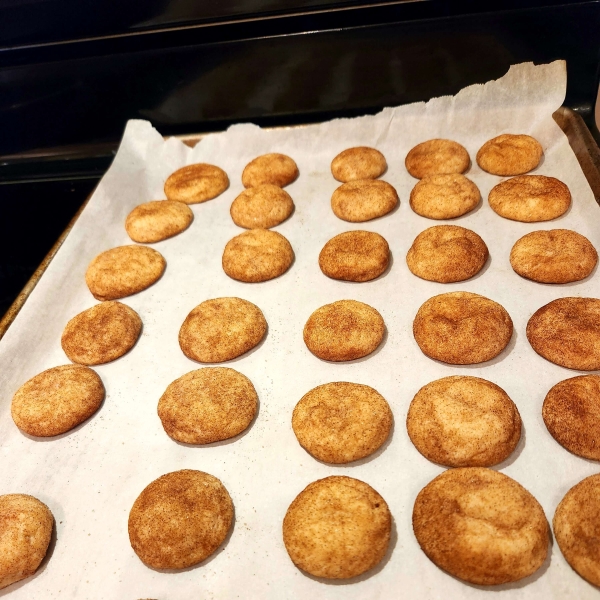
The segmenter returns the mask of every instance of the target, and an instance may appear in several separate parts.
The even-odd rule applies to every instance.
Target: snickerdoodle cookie
[[[509,343],[513,332],[513,323],[507,311],[499,304],[483,296],[467,292],[453,292],[435,296],[426,301],[419,309],[413,323],[413,334],[421,350],[430,358],[451,364],[474,364],[488,361],[500,354]]]
[[[386,400],[374,389],[366,385],[344,382],[336,382],[318,386],[303,396],[294,409],[292,417],[292,427],[301,446],[317,459],[327,463],[340,464],[351,462],[371,455],[383,445],[390,433],[393,421],[392,412]]]
[[[296,566],[314,576],[332,579],[343,579],[357,576],[373,568],[384,558],[390,541],[392,518],[386,502],[371,486],[359,480],[344,476],[331,476],[311,483],[296,497],[287,510],[283,523],[283,539],[287,552]]]
[[[343,220],[351,222],[365,222],[386,215],[396,207],[399,201],[398,195],[394,187],[382,180],[363,179],[346,182],[335,190],[331,199],[331,206],[334,214]]]
[[[354,147],[345,150],[338,154],[333,160],[331,164],[331,171],[334,178],[341,182],[347,182],[356,180],[375,179],[381,176],[387,170],[387,163],[383,154],[374,148],[368,147]]]
[[[294,204],[290,195],[284,189],[272,184],[264,184],[254,187],[247,188],[234,200],[230,208],[230,214],[235,224],[246,229],[268,229],[285,221],[291,214],[294,208]]]
[[[87,367],[79,365],[66,365],[52,368],[42,372],[30,379],[19,388],[12,399],[11,410],[12,418],[19,429],[32,436],[46,437],[55,436],[70,430],[86,420],[99,409],[105,395],[103,383],[95,371]]]
[[[166,200],[160,200],[143,203],[134,208],[126,218],[125,227],[130,238],[134,241],[140,243],[155,243],[173,237],[188,228],[193,219],[193,213],[189,206],[182,202]]]
[[[180,168],[167,178],[163,189],[168,200],[183,202],[187,204],[201,203],[216,197],[225,191],[229,186],[229,179],[225,171],[214,165],[203,163],[197,163]]]
[[[386,240],[377,233],[365,231],[350,231],[338,235],[327,242],[319,254],[319,265],[323,273],[330,278],[347,281],[362,282],[374,279],[383,273],[388,267],[390,256],[389,246]]]
[[[406,168],[410,175],[419,179],[431,175],[443,174],[464,173],[468,168],[470,164],[470,158],[466,149],[460,143],[445,139],[432,139],[421,143],[411,149],[407,155],[405,161]]]
[[[520,175],[528,172],[537,167],[543,154],[543,149],[539,142],[531,136],[526,135],[502,134],[484,143],[477,153],[476,158],[477,163],[483,170],[495,175],[506,176]]]
[[[258,157],[252,160],[244,169],[242,175],[242,184],[247,188],[268,184],[284,187],[296,180],[299,174],[299,170],[294,160],[286,155],[278,153],[269,153]]]
[[[459,217],[471,211],[479,204],[481,197],[479,190],[473,182],[461,174],[451,174],[431,175],[425,177],[415,185],[410,194],[410,205],[413,211],[421,216],[432,219],[443,220]]]

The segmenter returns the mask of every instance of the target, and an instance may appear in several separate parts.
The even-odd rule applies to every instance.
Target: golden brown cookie
[[[557,229],[546,231],[534,231],[517,240],[511,251],[510,258],[511,265],[517,274],[528,279],[543,283],[567,283],[581,280],[589,276],[598,262],[598,254],[589,240],[585,237],[573,231],[564,229]]]
[[[410,196],[410,205],[413,211],[421,216],[432,219],[443,220],[459,217],[471,211],[479,204],[481,197],[479,190],[473,182],[461,174],[443,174],[426,176],[413,187]]]
[[[225,539],[232,525],[234,514],[233,504],[227,490],[217,477],[195,470],[181,470],[163,475],[148,485],[137,498],[129,514],[128,529],[131,546],[140,559],[148,566],[155,569],[182,569],[200,563],[216,551]]]
[[[441,225],[426,229],[417,236],[407,254],[406,261],[411,273],[423,279],[443,283],[457,282],[466,280],[477,274],[483,267],[487,261],[489,254],[487,246],[480,236],[468,229],[462,227],[450,225]]]
[[[141,243],[155,243],[173,237],[188,228],[193,219],[193,212],[185,203],[167,200],[160,200],[143,203],[134,208],[126,218],[125,227],[129,236],[133,241]]]
[[[46,555],[51,538],[54,520],[51,512],[45,504],[30,495],[20,494],[7,494],[0,496],[0,589],[30,576],[35,572]]]
[[[413,334],[421,350],[430,358],[451,364],[474,364],[488,361],[500,354],[509,343],[513,332],[513,323],[507,311],[499,304],[480,295],[467,292],[453,292],[435,296],[426,301],[419,309],[413,323]]]
[[[288,554],[296,566],[314,576],[332,579],[343,579],[357,576],[375,567],[385,556],[390,540],[392,518],[386,502],[371,486],[359,480],[343,476],[331,476],[311,483],[296,497],[287,510],[283,523],[283,538]]]
[[[269,184],[275,185],[279,187],[283,187],[288,185],[297,179],[299,172],[298,168],[294,160],[287,155],[276,153],[269,153],[258,157],[252,160],[244,169],[242,175],[242,183],[246,188]]]
[[[214,165],[203,163],[199,163],[186,166],[177,170],[167,178],[163,189],[168,200],[183,202],[187,204],[201,203],[216,197],[225,191],[229,186],[229,179],[225,171]]]
[[[231,360],[249,351],[260,343],[267,331],[267,323],[261,310],[255,305],[245,300],[236,297],[211,299],[203,302],[191,311],[180,328],[179,343],[183,352],[188,358],[204,363],[216,363]]]
[[[254,387],[249,379],[240,373],[230,368],[204,368],[187,373],[170,384],[160,399],[158,405],[158,415],[167,434],[177,441],[192,444],[206,444],[231,438],[245,430],[253,420],[258,407],[258,397]]]
[[[72,362],[88,366],[102,364],[113,361],[127,353],[135,344],[141,332],[142,322],[139,316],[133,309],[119,302],[108,301],[96,305],[78,314],[68,322],[62,334],[61,343],[64,352]]]
[[[331,164],[331,171],[335,179],[341,182],[347,182],[356,180],[375,179],[381,176],[387,170],[387,163],[383,154],[374,148],[366,147],[354,147],[345,150],[338,154],[333,160]]]
[[[542,146],[533,137],[526,135],[502,134],[484,143],[477,153],[476,158],[477,164],[485,171],[494,175],[507,176],[520,175],[528,172],[537,167],[543,154]]]
[[[85,276],[88,287],[95,298],[99,300],[116,300],[139,292],[149,287],[161,277],[166,267],[166,262],[163,256],[154,249],[143,246],[129,245],[114,248],[106,251],[95,257],[89,265]]]
[[[305,343],[310,351],[320,359],[337,362],[353,360],[367,355],[373,352],[382,342],[385,330],[385,325],[383,319],[377,310],[366,304],[353,300],[341,300],[321,307],[312,313],[305,325],[303,335]]]
[[[340,464],[351,462],[371,455],[381,447],[389,436],[393,421],[392,412],[386,400],[374,389],[366,385],[344,382],[336,382],[318,386],[303,396],[294,409],[292,419],[292,427],[300,445],[317,459],[327,463]]]
[[[521,437],[521,420],[517,407],[502,388],[491,382],[481,378],[465,376],[451,376],[434,381],[421,388],[411,402],[407,417],[407,428],[409,436],[418,451],[430,461],[449,467],[488,467],[502,462],[514,451]]]
[[[386,240],[378,233],[363,231],[350,231],[338,235],[327,242],[319,254],[319,265],[323,273],[330,278],[347,281],[362,282],[374,279],[383,273],[388,267],[390,257],[389,246]]]
[[[393,210],[397,205],[399,201],[398,195],[394,187],[385,181],[368,179],[346,182],[335,190],[331,199],[331,206],[335,215],[343,220],[351,222],[363,222],[384,216]]]
[[[285,221],[292,213],[294,206],[291,196],[281,188],[272,184],[264,184],[255,187],[251,187],[243,191],[233,202],[230,208],[231,217],[235,224],[246,229],[268,229]]]
[[[567,186],[556,178],[539,175],[525,175],[506,180],[492,188],[487,199],[491,208],[502,217],[512,220],[523,222],[540,222],[555,219],[567,211],[571,203],[571,195]]]
[[[223,269],[228,276],[239,281],[250,283],[263,282],[280,276],[290,268],[294,259],[294,252],[288,240],[282,235],[277,232],[264,229],[252,229],[232,238],[226,245],[223,253],[222,262]]]
[[[600,475],[596,474],[586,478],[570,489],[559,504],[555,512],[553,520],[553,528],[557,543],[564,557],[571,567],[583,578],[594,585],[600,586],[600,556],[598,549],[600,542]]]
[[[534,351],[551,362],[567,368],[588,371],[600,369],[600,300],[595,298],[564,297],[553,301],[538,309],[528,321],[526,332],[529,341]]]
[[[104,386],[98,374],[88,367],[77,365],[65,365],[46,370],[30,379],[19,388],[12,399],[11,410],[12,418],[19,429],[32,436],[46,437],[55,436],[70,430],[86,420],[98,410],[105,396]]]
[[[545,398],[542,409],[542,414],[545,425],[550,433],[558,443],[571,452],[586,459],[600,460],[600,377],[596,375],[587,375],[570,378],[562,381],[551,388]]]
[[[405,158],[405,166],[410,175],[419,179],[430,175],[464,173],[470,165],[470,158],[466,149],[460,143],[445,139],[432,139],[421,143],[411,149]]]
[[[549,541],[549,527],[542,508],[533,495],[511,478],[493,470],[479,467],[448,469],[429,483],[417,496],[413,510],[413,529],[418,542],[427,557],[439,567],[457,578],[479,585],[496,585],[519,580],[530,575],[540,568],[547,556]]]

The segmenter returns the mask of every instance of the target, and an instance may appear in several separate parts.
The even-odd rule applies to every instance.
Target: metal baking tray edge
[[[561,107],[553,115],[554,119],[566,135],[598,204],[600,205],[600,150],[581,116],[567,107]],[[14,320],[68,235],[93,194],[93,191],[84,202],[19,294],[0,321],[0,340],[2,338]],[[178,136],[187,146],[194,147],[206,134],[191,134],[189,135]],[[306,125],[289,127],[295,129]]]

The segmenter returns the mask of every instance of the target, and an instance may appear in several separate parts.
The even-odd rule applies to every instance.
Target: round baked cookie
[[[129,514],[128,529],[131,546],[143,563],[154,569],[182,569],[200,563],[214,553],[225,539],[232,525],[234,514],[233,504],[227,490],[217,477],[196,470],[180,470],[163,475],[148,485],[137,498]]]
[[[225,171],[214,165],[203,163],[199,163],[186,166],[177,170],[167,178],[163,189],[168,200],[183,202],[187,204],[201,203],[219,196],[229,187],[229,179]]]
[[[529,341],[534,351],[551,362],[567,368],[588,371],[600,369],[600,300],[595,298],[564,297],[554,300],[537,310],[528,321],[526,332]]]
[[[434,381],[421,388],[411,402],[407,417],[407,428],[410,439],[421,454],[430,461],[449,467],[488,467],[498,464],[507,458],[516,448],[521,436],[521,419],[517,407],[502,388],[487,380],[468,376],[451,376]]]
[[[319,265],[323,273],[330,278],[348,281],[363,282],[375,279],[387,269],[390,257],[389,246],[386,240],[378,233],[363,231],[350,231],[335,236],[325,244],[319,255]]]
[[[511,478],[494,470],[480,467],[448,469],[421,490],[415,501],[412,519],[414,533],[421,548],[430,560],[443,570],[460,579],[477,585],[496,585],[516,581],[528,576],[541,567],[547,556],[549,541],[549,527],[542,508],[532,494]]]
[[[588,239],[574,231],[563,229],[556,229],[547,231],[534,231],[517,240],[511,251],[510,258],[511,265],[516,272],[523,277],[542,283],[557,283],[562,284],[581,280],[589,276],[598,262],[598,254],[594,247]]]
[[[311,483],[296,497],[287,510],[283,523],[283,540],[290,558],[297,567],[314,576],[332,579],[343,579],[357,576],[373,568],[384,558],[390,541],[392,518],[386,502],[371,486],[359,480],[344,476],[331,476]]]
[[[586,375],[571,378],[561,381],[551,388],[545,398],[542,409],[543,420],[549,432],[556,441],[570,452],[587,459],[600,460],[600,377],[596,375]]]
[[[46,505],[33,496],[22,494],[7,494],[0,496],[0,589],[31,576],[37,569],[46,555],[51,538],[54,521],[52,513]]]
[[[278,153],[269,153],[258,157],[252,160],[244,169],[242,175],[242,183],[246,188],[269,184],[275,185],[279,187],[283,187],[288,185],[297,179],[299,172],[298,168],[294,160],[286,155]]]
[[[410,205],[413,211],[421,216],[432,219],[443,220],[459,217],[471,211],[479,204],[481,197],[479,190],[473,182],[461,174],[451,174],[431,175],[425,177],[415,185],[410,194]]]
[[[366,385],[344,382],[335,382],[316,387],[303,396],[294,409],[292,419],[292,427],[300,445],[315,458],[327,463],[342,464],[358,460],[372,454],[380,448],[388,438],[392,427],[393,419],[391,410],[386,400],[374,389]]]
[[[468,168],[470,164],[470,158],[466,149],[460,143],[445,139],[432,139],[421,143],[411,149],[407,155],[405,161],[406,168],[410,175],[419,179],[431,175],[443,174],[464,173]]]
[[[93,296],[98,300],[116,300],[139,292],[149,287],[161,277],[166,267],[166,262],[163,256],[154,249],[143,246],[129,245],[114,248],[106,251],[95,257],[89,265],[85,275],[86,283]]]
[[[173,237],[188,228],[193,219],[193,213],[189,206],[182,202],[166,200],[160,200],[143,203],[134,208],[126,218],[125,227],[130,238],[134,241],[140,243],[155,243]]]
[[[272,184],[265,184],[254,187],[247,188],[234,200],[230,208],[231,217],[235,224],[246,229],[268,229],[285,221],[292,213],[294,206],[291,196],[281,188]]]
[[[290,268],[294,259],[294,253],[290,243],[284,236],[276,232],[265,229],[252,229],[232,238],[226,245],[223,253],[222,262],[223,269],[228,276],[239,281],[250,283],[263,282],[280,276]]]
[[[557,543],[564,557],[569,564],[582,578],[596,586],[600,586],[600,556],[598,552],[598,547],[600,543],[600,474],[595,474],[584,479],[569,490],[557,507],[553,519],[553,528]]]
[[[543,154],[543,148],[536,139],[527,135],[502,134],[484,143],[477,153],[476,158],[477,164],[485,171],[494,175],[507,176],[519,175],[529,172],[538,166]]]
[[[200,304],[191,311],[180,328],[179,343],[183,352],[188,358],[203,363],[217,363],[231,360],[249,351],[260,343],[267,331],[267,323],[261,310],[255,305],[243,299],[233,297],[208,300]]]
[[[357,359],[372,353],[382,342],[385,330],[385,324],[379,312],[367,304],[353,300],[342,300],[322,306],[312,313],[305,325],[303,335],[305,343],[310,351],[320,359],[336,362],[347,361]]]
[[[105,395],[103,383],[97,373],[88,367],[77,365],[65,365],[46,370],[30,379],[19,388],[13,397],[11,407],[11,413],[13,420],[19,429],[32,436],[49,437],[65,433],[86,420],[99,409]]]
[[[419,309],[413,323],[413,334],[422,352],[430,358],[451,364],[475,364],[490,360],[500,354],[509,343],[513,332],[513,323],[507,311],[499,304],[483,296],[467,292],[453,292],[435,296],[426,301]]]
[[[160,399],[158,405],[158,414],[166,433],[177,441],[192,444],[206,444],[231,438],[245,430],[253,420],[258,407],[258,397],[254,387],[249,379],[232,368],[204,368],[187,373],[170,384]]]
[[[480,236],[471,230],[462,227],[450,225],[440,225],[426,229],[417,236],[407,254],[406,261],[411,272],[422,279],[442,283],[449,283],[467,280],[477,274],[483,267],[487,261],[489,254],[487,246]]]
[[[331,171],[334,178],[341,182],[347,182],[356,180],[375,179],[381,176],[387,170],[387,163],[383,154],[374,148],[366,147],[354,147],[345,150],[338,154],[333,160],[331,164]]]
[[[68,322],[62,334],[61,343],[64,352],[72,362],[88,366],[102,364],[113,361],[127,353],[135,344],[141,332],[142,322],[139,316],[133,309],[119,302],[107,301],[96,305],[78,314]]]
[[[363,222],[384,216],[393,210],[399,202],[399,198],[395,188],[385,181],[369,179],[363,179],[346,182],[335,190],[331,199],[331,206],[334,213],[340,219],[351,222]]]
[[[568,187],[562,182],[556,178],[539,175],[524,175],[503,181],[490,190],[488,201],[491,208],[499,215],[508,219],[523,222],[540,222],[556,219],[567,211],[571,203],[571,195]]]

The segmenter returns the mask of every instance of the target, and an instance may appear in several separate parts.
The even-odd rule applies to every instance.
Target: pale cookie
[[[19,429],[32,436],[46,437],[55,436],[66,432],[83,422],[96,412],[100,407],[105,395],[103,383],[97,373],[88,367],[77,365],[65,365],[49,369],[33,377],[19,388],[12,399],[11,410],[12,418]]]
[[[217,363],[231,360],[249,351],[260,343],[267,331],[267,323],[261,310],[255,305],[245,300],[236,297],[211,299],[203,302],[191,311],[180,328],[179,343],[183,352],[188,358],[204,363]]]
[[[158,415],[167,434],[176,441],[192,444],[206,444],[232,438],[246,429],[254,419],[258,406],[258,397],[254,387],[249,379],[240,373],[230,368],[204,368],[187,373],[170,384],[160,399],[158,405]]]
[[[539,355],[556,364],[567,368],[588,371],[600,369],[600,300],[595,298],[565,297],[553,301],[538,309],[528,321],[526,333],[531,346]]]
[[[405,158],[405,166],[410,175],[419,179],[430,175],[464,173],[470,165],[470,158],[466,149],[460,143],[445,139],[432,139],[421,143],[411,149]]]
[[[331,199],[331,206],[335,215],[343,220],[351,222],[363,222],[384,216],[392,211],[399,204],[399,198],[395,188],[385,181],[369,179],[346,182],[335,190]]]
[[[234,516],[233,504],[227,490],[217,477],[196,470],[183,470],[165,474],[148,485],[137,498],[129,514],[128,530],[131,546],[142,562],[153,569],[183,569],[202,562],[216,551],[225,539],[231,528]]]
[[[449,467],[488,467],[502,462],[514,451],[521,437],[521,420],[517,407],[502,388],[491,382],[481,378],[465,376],[451,376],[434,381],[421,388],[411,402],[407,417],[407,428],[409,436],[418,451],[430,461]]]
[[[167,200],[160,200],[143,203],[134,208],[126,218],[125,229],[132,240],[139,243],[155,243],[173,237],[188,228],[193,219],[193,212],[186,203]]]
[[[30,495],[20,494],[9,494],[0,496],[0,589],[33,575],[46,555],[51,538],[54,520],[51,512],[45,504]]]
[[[263,282],[280,276],[290,268],[294,259],[294,252],[288,240],[282,235],[276,232],[264,229],[252,229],[232,238],[226,245],[223,253],[222,262],[223,269],[228,276],[239,281],[251,283]]]
[[[375,179],[381,176],[387,170],[387,163],[383,154],[374,148],[366,147],[354,147],[345,150],[338,154],[333,160],[331,164],[331,171],[334,178],[341,182],[347,182],[356,180]]]
[[[413,334],[421,350],[430,358],[451,364],[474,364],[488,361],[500,354],[509,343],[513,332],[513,324],[509,315],[501,305],[480,295],[467,292],[453,292],[435,296],[426,301],[419,309],[413,323]]]
[[[553,520],[553,528],[557,543],[564,557],[569,564],[582,578],[596,586],[600,586],[600,555],[598,551],[600,544],[600,475],[596,474],[586,478],[570,489],[559,504],[555,512]]]
[[[411,272],[422,279],[442,283],[449,283],[467,280],[477,274],[483,267],[487,261],[489,254],[487,246],[480,236],[468,229],[462,227],[450,225],[441,225],[429,228],[419,234],[415,239],[407,254],[406,261]]]
[[[413,211],[421,216],[432,219],[443,220],[459,217],[473,210],[479,204],[481,197],[479,190],[473,182],[461,174],[443,174],[441,175],[433,175],[425,177],[415,185],[410,194],[410,205]]]
[[[290,558],[298,568],[316,577],[332,579],[343,579],[357,576],[373,568],[384,558],[390,541],[392,518],[386,502],[371,486],[359,480],[343,476],[331,476],[311,483],[296,497],[287,510],[283,523],[283,540]]]
[[[378,233],[363,231],[350,231],[338,235],[327,242],[319,254],[319,265],[323,273],[330,278],[348,281],[363,282],[375,279],[387,269],[390,258],[389,246],[386,240]]]
[[[131,308],[121,303],[108,301],[96,305],[78,314],[68,322],[62,334],[61,343],[64,352],[72,362],[88,366],[102,364],[113,361],[127,353],[135,344],[141,332],[142,322],[138,314]]]
[[[447,470],[422,489],[415,500],[412,519],[414,533],[421,548],[430,560],[443,570],[460,579],[477,585],[497,585],[520,580],[532,574],[540,568],[546,559],[550,537],[548,524],[542,508],[532,494],[508,476],[487,468],[472,467]]]
[[[542,416],[547,429],[557,442],[569,451],[584,458],[595,460],[600,460],[600,377],[595,374],[575,377],[561,381],[551,388],[545,398],[542,409]]]
[[[275,185],[279,187],[283,187],[288,185],[297,179],[299,172],[298,168],[294,160],[287,155],[276,153],[269,153],[258,157],[252,160],[244,169],[242,175],[242,183],[246,188],[269,184]]]
[[[370,455],[379,449],[389,437],[393,421],[392,412],[386,400],[374,389],[365,385],[343,382],[335,382],[316,387],[303,396],[294,409],[292,419],[292,427],[300,445],[315,458],[327,463],[340,464],[352,462]]]
[[[542,146],[533,137],[526,135],[502,134],[484,143],[477,153],[476,158],[477,164],[485,171],[494,175],[507,176],[519,175],[529,172],[538,166],[543,154]]]
[[[215,165],[200,163],[186,166],[177,170],[167,178],[163,189],[168,200],[183,202],[187,204],[201,203],[219,196],[229,187],[229,179],[225,171]]]
[[[573,231],[564,229],[556,229],[547,231],[534,231],[520,238],[514,245],[510,254],[511,265],[517,274],[528,279],[543,283],[553,283],[562,284],[582,280],[590,275],[598,262],[598,254],[591,242],[585,237]]]
[[[305,326],[303,334],[305,343],[310,351],[320,359],[336,362],[353,360],[366,356],[374,351],[382,342],[385,330],[385,325],[383,319],[377,310],[366,304],[353,300],[341,300],[321,307],[311,314]]]
[[[88,267],[85,277],[87,286],[95,298],[99,300],[116,300],[139,292],[149,287],[161,277],[166,267],[166,262],[163,256],[154,249],[143,246],[129,245],[114,248],[104,252],[95,257]]]
[[[230,208],[230,214],[235,224],[246,229],[268,229],[285,221],[293,212],[294,204],[290,195],[278,186],[271,184],[264,184],[255,187],[251,187],[243,191],[233,202]]]
[[[489,206],[499,215],[508,219],[523,222],[540,222],[556,219],[567,211],[571,203],[571,195],[569,189],[564,183],[557,179],[540,175],[525,175],[512,178],[502,182],[491,189],[488,198]]]

